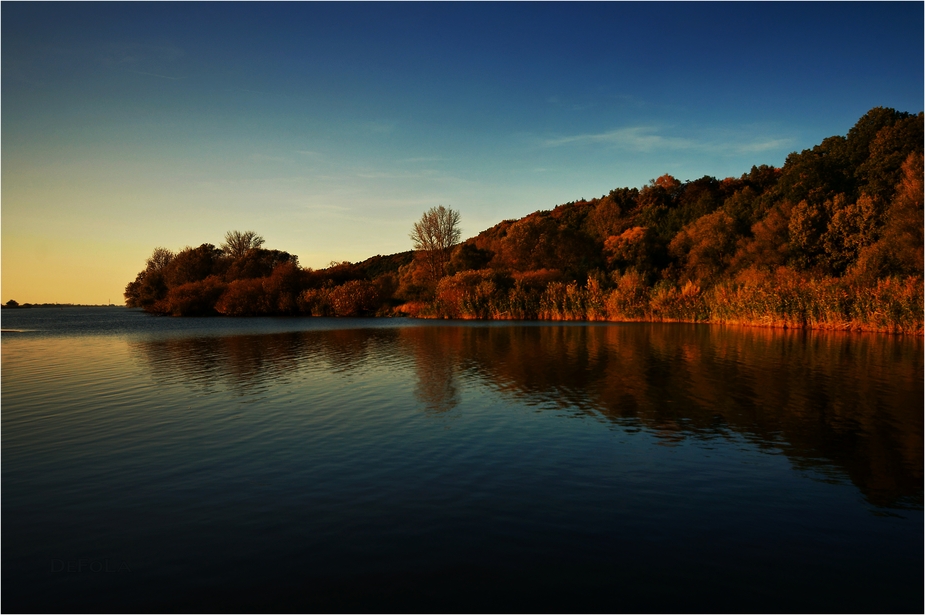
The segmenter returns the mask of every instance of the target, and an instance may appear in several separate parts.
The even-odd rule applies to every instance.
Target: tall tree
[[[460,215],[458,211],[440,205],[432,208],[425,212],[419,221],[415,223],[410,234],[414,248],[423,260],[431,279],[435,282],[443,276],[445,267],[451,257],[451,250],[460,240],[461,232],[459,227]]]
[[[236,259],[246,254],[249,250],[261,247],[265,242],[264,238],[253,231],[247,231],[243,232],[237,231],[228,231],[225,235],[225,241],[221,246],[222,251],[227,255]]]

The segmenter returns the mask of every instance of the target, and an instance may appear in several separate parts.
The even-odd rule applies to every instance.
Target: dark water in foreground
[[[2,607],[5,611],[293,610],[736,611],[923,611],[923,348],[921,339],[667,324],[569,325],[313,319],[164,319],[116,309],[3,310],[2,348]]]

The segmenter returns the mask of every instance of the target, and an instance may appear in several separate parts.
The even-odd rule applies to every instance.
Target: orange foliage
[[[227,289],[215,305],[216,312],[228,316],[253,316],[265,314],[268,307],[264,299],[262,278],[251,278],[249,279],[236,280],[227,285]]]
[[[226,287],[223,281],[217,276],[210,276],[200,281],[187,283],[173,288],[168,292],[166,299],[159,303],[158,311],[175,316],[200,316],[214,313],[213,307],[217,299],[222,295]]]

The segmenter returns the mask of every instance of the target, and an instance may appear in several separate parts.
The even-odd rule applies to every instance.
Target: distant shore
[[[83,304],[61,303],[43,303],[39,304],[26,303],[22,304],[14,305],[1,304],[2,309],[20,309],[43,308],[83,308],[90,307],[125,308],[125,305],[107,304]]]

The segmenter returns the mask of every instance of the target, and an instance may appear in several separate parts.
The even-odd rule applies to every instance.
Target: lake
[[[422,321],[402,319],[170,319],[114,307],[2,311],[2,608],[6,611],[393,611],[923,611],[923,338],[675,324],[612,324]]]

